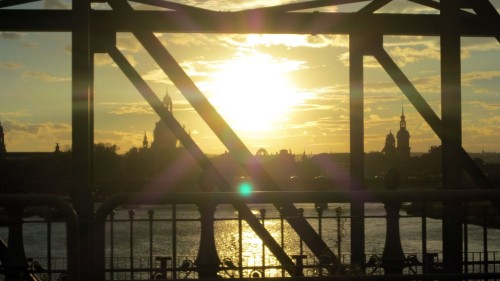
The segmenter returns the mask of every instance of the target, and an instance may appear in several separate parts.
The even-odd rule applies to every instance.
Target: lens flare
[[[247,197],[252,193],[253,189],[251,183],[247,182],[244,182],[240,183],[238,188],[239,192],[242,196]]]

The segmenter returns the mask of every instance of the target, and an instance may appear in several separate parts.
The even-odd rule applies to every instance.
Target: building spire
[[[402,112],[400,124],[400,129],[406,129],[406,124],[404,111],[403,98],[401,102],[402,108]]]
[[[402,112],[401,119],[404,120],[405,119],[404,110],[404,101],[402,97],[401,102]]]
[[[172,112],[172,100],[168,92],[168,88],[167,86],[165,97],[164,95],[163,102],[165,106],[169,112]]]
[[[143,148],[147,149],[149,144],[148,139],[146,133],[147,132],[144,132],[143,143]]]

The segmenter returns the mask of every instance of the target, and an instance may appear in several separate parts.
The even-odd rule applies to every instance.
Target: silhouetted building
[[[163,121],[159,120],[156,124],[153,133],[154,138],[151,145],[151,149],[158,152],[171,152],[175,150],[177,143],[177,138],[173,133]],[[172,102],[171,98],[167,92],[163,100],[165,106],[170,113],[172,113]]]
[[[0,121],[0,154],[4,154],[6,153],[6,149],[4,135],[3,127],[2,126]]]
[[[400,130],[398,131],[396,136],[397,140],[397,152],[400,158],[409,158],[410,156],[410,148],[409,143],[410,135],[406,128],[406,122],[404,113],[404,109],[402,106],[402,113],[400,123]]]
[[[390,131],[390,132],[386,137],[386,139],[384,147],[382,151],[385,155],[391,156],[395,156],[396,154],[396,141],[394,136],[392,133],[392,131]]]

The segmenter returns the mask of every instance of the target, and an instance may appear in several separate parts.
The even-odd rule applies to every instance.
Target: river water
[[[178,266],[185,260],[195,261],[199,249],[200,233],[199,209],[192,205],[176,205],[176,211],[170,206],[154,207],[154,222],[150,223],[148,212],[153,206],[134,206],[134,219],[131,224],[129,209],[123,208],[116,211],[113,223],[106,223],[106,257],[110,267],[110,257],[114,257],[113,268],[126,268],[131,265],[130,255],[135,267],[149,267],[150,257],[175,257],[175,261]],[[241,264],[249,269],[261,267],[264,259],[265,265],[271,267],[278,264],[268,249],[262,247],[262,242],[245,221],[238,223],[238,213],[231,205],[220,205],[216,207],[214,227],[217,252],[221,261],[230,260],[235,264]],[[63,223],[57,222],[50,224],[50,229],[38,218],[27,218],[23,226],[26,256],[40,261],[45,268],[47,264],[47,250],[50,243],[52,260],[51,269],[63,269],[66,255],[65,246],[65,227]],[[321,222],[321,235],[326,243],[335,254],[339,253],[345,262],[349,262],[350,241],[349,204],[331,204],[324,210]],[[261,218],[260,210],[265,209],[266,213],[262,223],[278,243],[283,246],[289,256],[302,254],[308,257],[305,263],[310,265],[316,262],[306,245],[301,246],[300,239],[272,205],[249,205],[256,217]],[[365,204],[365,248],[367,256],[374,254],[381,255],[384,250],[386,226],[385,211],[382,204],[370,204]],[[405,255],[416,254],[420,261],[423,250],[422,239],[422,217],[409,217],[401,210],[400,226],[401,242]],[[426,219],[427,231],[427,242],[425,246],[428,253],[442,253],[442,224],[440,220]],[[483,238],[484,232],[482,227],[468,224],[467,239],[469,252],[482,252],[484,248]],[[500,229],[487,229],[488,251],[492,259],[494,255],[500,255]],[[300,204],[296,207],[304,209],[304,216],[315,230],[319,233],[319,221],[317,212],[313,204]],[[269,269],[265,271],[266,276],[281,274],[281,270]],[[7,240],[7,227],[0,227],[0,237]],[[480,253],[470,255],[469,259],[479,259]],[[173,229],[176,229],[176,240],[172,239]],[[150,230],[153,238],[152,249],[150,242]],[[50,241],[47,237],[49,230],[52,234]],[[174,215],[177,219],[174,225]]]

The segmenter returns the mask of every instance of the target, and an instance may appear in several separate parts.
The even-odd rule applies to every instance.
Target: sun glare
[[[295,67],[285,61],[277,61],[270,56],[259,54],[235,59],[221,65],[213,77],[211,101],[218,111],[235,130],[244,131],[268,131],[278,126],[286,119],[291,107],[300,102],[299,96],[292,83],[287,77],[287,73]]]

